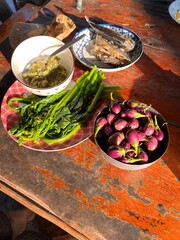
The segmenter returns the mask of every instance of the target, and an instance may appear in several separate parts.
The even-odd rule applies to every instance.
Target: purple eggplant
[[[148,116],[147,120],[148,118],[148,121],[145,126],[144,129],[144,133],[147,135],[145,136],[149,136],[153,135],[155,128],[153,120],[151,120]]]
[[[139,142],[145,141],[146,136],[144,132],[139,130],[140,129],[137,130],[138,134]]]
[[[119,146],[123,140],[125,138],[124,133],[120,132],[117,132],[113,133],[113,134],[109,136],[107,141],[109,146],[112,145],[114,145]]]
[[[113,130],[112,126],[108,124],[104,126],[103,131],[106,136],[110,136],[112,134]]]
[[[107,121],[110,125],[114,124],[114,122],[118,120],[118,115],[117,115],[113,113],[108,113],[107,117]]]
[[[148,155],[145,151],[141,151],[138,155],[138,159],[141,159],[142,164],[143,163],[147,163],[149,159]]]
[[[157,129],[156,131],[155,129],[154,135],[158,141],[162,141],[164,138],[164,134],[162,130],[161,129]]]
[[[117,114],[119,114],[121,110],[121,107],[119,103],[116,102],[112,104],[111,109],[112,113]]]
[[[133,129],[129,129],[126,133],[126,138],[128,142],[132,145],[132,144],[137,143],[139,142],[138,133],[137,131]]]
[[[107,124],[107,119],[104,117],[99,117],[96,122],[96,126],[103,126]]]
[[[140,113],[135,110],[136,109],[130,108],[132,109],[127,109],[126,112],[127,117],[130,118],[138,118],[145,117],[145,115]]]
[[[125,156],[126,152],[124,148],[123,147],[115,146],[114,147],[113,145],[109,147],[108,150],[108,155],[113,158],[116,159],[118,159],[124,156]]]
[[[131,144],[125,140],[124,140],[121,145],[126,149],[130,149],[131,148]]]
[[[127,121],[123,119],[121,119],[117,120],[114,124],[114,128],[118,131],[121,131],[122,130],[127,126],[128,122]]]
[[[158,139],[157,141],[156,137],[152,136],[148,136],[146,139],[146,141],[144,143],[145,147],[146,145],[147,150],[152,151],[153,151],[157,148],[158,144]]]
[[[137,156],[139,144],[139,140],[138,133],[137,131],[133,129],[129,129],[126,133],[126,137],[127,141],[132,145],[130,146],[133,146],[135,150],[135,156]]]
[[[126,111],[124,110],[122,110],[119,114],[120,118],[126,119],[127,117]]]
[[[131,118],[128,122],[128,127],[130,127],[132,129],[137,129],[139,127],[139,123],[138,119],[134,118]]]
[[[99,131],[108,123],[106,118],[104,117],[99,117],[96,122],[95,132],[94,136],[95,134],[95,138],[96,137]]]
[[[154,126],[153,125],[149,125],[149,124],[144,127],[144,132],[146,136],[150,136],[153,135],[154,131]]]
[[[143,160],[140,158],[128,157],[124,156],[126,157],[122,157],[118,160],[124,163],[133,163],[140,162]]]
[[[154,135],[157,139],[158,141],[162,141],[164,138],[164,134],[160,127],[159,126],[157,119],[157,117],[155,114],[154,118],[154,122],[155,128]]]
[[[141,107],[141,103],[139,101],[133,100],[128,100],[126,103],[127,106],[131,108],[134,108]]]
[[[118,159],[120,162],[125,163],[130,163],[130,158],[126,157],[120,157],[122,158]]]
[[[133,150],[131,150],[127,152],[126,155],[128,157],[134,157],[135,153]]]

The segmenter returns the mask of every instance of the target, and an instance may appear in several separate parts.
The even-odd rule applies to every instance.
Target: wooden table
[[[8,135],[0,123],[0,147],[1,151],[0,170],[0,189],[18,201],[79,239],[102,240],[124,240],[151,239],[176,240],[180,239],[180,187],[179,183],[180,171],[180,147],[179,143],[180,131],[178,124],[180,124],[180,50],[180,26],[168,15],[168,7],[171,1],[133,1],[99,0],[93,1],[83,0],[83,11],[79,12],[74,6],[73,1],[51,0],[39,13],[34,15],[31,20],[38,22],[44,21],[52,16],[62,12],[72,18],[77,26],[76,32],[86,26],[84,16],[95,17],[102,21],[127,27],[134,31],[141,37],[144,47],[144,52],[140,60],[128,69],[114,73],[105,73],[108,84],[114,84],[122,86],[122,96],[126,99],[136,99],[153,105],[169,122],[170,138],[170,146],[163,158],[149,168],[139,171],[127,171],[119,169],[107,163],[100,154],[97,147],[91,138],[73,148],[57,152],[48,153],[35,151],[19,146]],[[7,40],[1,46],[0,58],[1,94],[15,79],[10,71],[10,50],[6,48]],[[76,67],[85,70],[85,68],[76,60]]]

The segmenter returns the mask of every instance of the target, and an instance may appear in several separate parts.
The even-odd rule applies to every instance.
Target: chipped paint
[[[128,191],[129,195],[138,199],[144,202],[144,204],[149,204],[152,202],[150,200],[143,198],[138,194],[136,193],[134,187],[130,186],[128,186]]]
[[[167,211],[164,206],[163,204],[157,204],[157,208],[161,214],[161,215],[165,215],[167,212]]]
[[[57,189],[65,187],[66,183],[64,180],[59,177],[55,175],[53,175],[53,173],[47,169],[43,169],[36,166],[31,165],[31,168],[37,171],[43,175],[45,179],[46,183],[52,187],[56,188]]]

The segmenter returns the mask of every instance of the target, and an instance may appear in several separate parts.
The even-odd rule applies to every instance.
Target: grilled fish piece
[[[105,39],[100,35],[97,34],[96,37],[95,42],[93,46],[91,54],[95,55],[99,60],[105,63],[106,63],[118,66],[123,66],[131,62],[131,60],[128,54],[112,42]]]
[[[135,46],[135,41],[133,39],[126,36],[121,35],[120,33],[116,32],[111,29],[101,26],[100,26],[96,24],[91,21],[90,20],[86,15],[85,18],[88,23],[93,29],[94,31],[102,36],[109,41],[113,41],[115,45],[119,46],[118,47],[123,49],[128,52],[129,51],[133,50]]]

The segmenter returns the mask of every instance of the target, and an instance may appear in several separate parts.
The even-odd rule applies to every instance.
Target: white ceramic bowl
[[[150,107],[148,111],[150,111],[153,116],[156,115],[157,117],[158,123],[162,130],[164,134],[164,139],[160,142],[158,143],[158,147],[149,155],[149,159],[147,163],[125,163],[121,162],[116,159],[113,158],[108,155],[107,150],[106,138],[104,137],[99,138],[97,137],[95,138],[95,142],[96,144],[99,148],[101,154],[104,158],[107,161],[111,164],[121,169],[128,170],[140,170],[146,168],[150,166],[156,162],[164,155],[167,150],[168,149],[170,136],[169,135],[169,130],[165,120],[163,116],[157,111],[154,108]],[[106,108],[102,110],[102,111],[97,118],[97,119],[102,116],[106,116],[108,114],[106,114],[109,108],[107,106]]]
[[[36,36],[25,40],[17,46],[17,47],[14,51],[12,56],[11,63],[12,70],[17,79],[21,82],[28,91],[32,93],[37,95],[46,96],[54,94],[61,91],[67,87],[70,82],[71,81],[74,69],[74,63],[73,56],[70,50],[68,49],[65,50],[59,54],[56,55],[59,56],[61,64],[66,68],[67,74],[67,78],[62,82],[56,86],[49,88],[33,88],[24,83],[22,77],[22,73],[25,68],[30,61],[35,58],[41,55],[48,55],[55,51],[59,47],[64,45],[65,44],[61,41],[53,37],[45,36]]]

